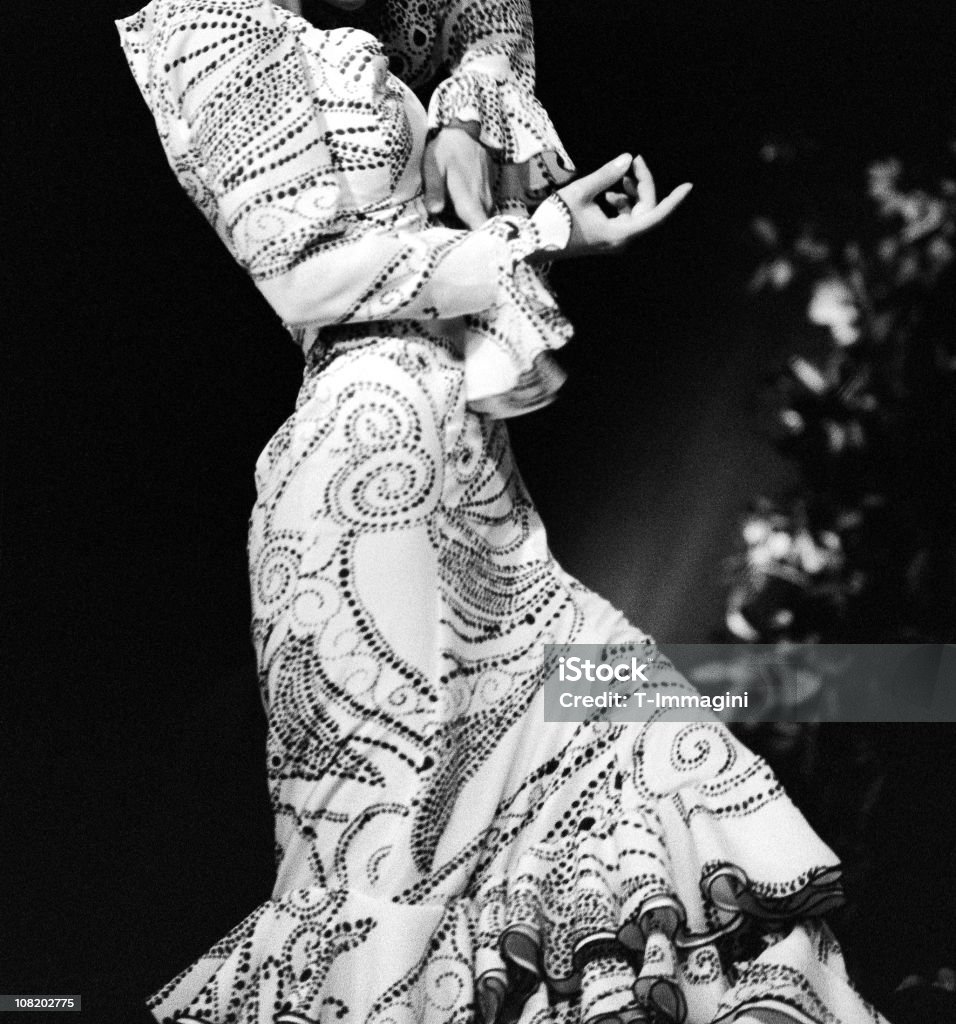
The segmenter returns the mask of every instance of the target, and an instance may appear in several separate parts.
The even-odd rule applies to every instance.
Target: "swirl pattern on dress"
[[[259,496],[250,528],[256,642],[269,716],[268,771],[276,828],[278,876],[272,901],[152,1003],[161,1019],[220,1021],[208,1008],[238,1005],[249,1022],[390,1021],[564,1021],[709,1021],[760,1001],[801,1012],[807,1020],[856,1022],[875,1019],[848,987],[834,948],[813,919],[839,902],[839,867],[784,795],[765,764],[716,722],[580,725],[542,721],[543,641],[603,640],[612,654],[623,643],[644,641],[663,679],[680,678],[648,638],[554,563],[538,516],[512,463],[504,425],[470,412],[464,402],[461,353],[410,324],[373,340],[365,336],[310,361],[297,407],[259,462]],[[269,1008],[231,988],[232,964],[246,955],[259,992],[275,993]],[[321,935],[352,935],[328,967],[327,941],[308,943],[321,922]],[[382,458],[395,461],[387,482],[378,490]],[[365,980],[360,991],[340,980],[357,970]],[[320,923],[312,904],[327,908]]]
[[[156,0],[121,26],[128,55],[178,177],[228,246],[286,318],[308,356],[297,406],[256,462],[257,499],[249,530],[253,637],[268,724],[267,767],[278,870],[272,898],[151,999],[159,1020],[211,1024],[485,1024],[577,1024],[728,1020],[748,1008],[774,1007],[796,1019],[856,1024],[872,1015],[847,984],[838,951],[816,918],[840,901],[839,866],[780,789],[770,770],[717,723],[548,723],[543,714],[544,644],[645,644],[666,686],[687,686],[646,635],[559,567],[512,458],[506,426],[477,409],[503,414],[550,397],[556,384],[546,358],[569,334],[553,298],[523,257],[567,237],[566,209],[551,199],[530,218],[510,212],[469,233],[427,224],[417,168],[426,130],[424,112],[386,69],[373,37],[348,29],[320,33],[263,0]],[[433,118],[472,116],[505,160],[535,159],[544,184],[556,181],[550,130],[532,102],[530,19],[525,0],[388,0],[385,16],[415,54],[405,70],[412,80],[442,56],[454,71],[433,105]]]

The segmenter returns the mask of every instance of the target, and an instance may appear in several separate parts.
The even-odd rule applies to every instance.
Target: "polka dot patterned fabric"
[[[549,551],[545,530],[513,462],[505,422],[481,412],[474,368],[511,344],[523,386],[536,393],[540,360],[564,322],[522,256],[567,237],[566,210],[550,199],[531,217],[502,213],[477,232],[456,232],[431,224],[420,210],[418,164],[428,128],[425,112],[387,69],[375,39],[349,28],[323,32],[259,0],[157,0],[120,27],[127,53],[181,183],[304,345],[307,367],[296,407],[258,459],[249,545],[254,642],[268,721],[267,771],[275,823],[277,877],[272,897],[149,1000],[156,1020],[196,1024],[505,1024],[732,1020],[751,1011],[774,1011],[776,1020],[850,1022],[879,1020],[847,983],[839,949],[820,916],[841,902],[838,862],[784,795],[768,767],[717,723],[547,723],[543,718],[544,643],[640,643],[666,685],[687,687],[647,635],[561,569]],[[546,187],[561,151],[540,141],[548,128],[533,101],[530,22],[525,2],[389,4],[387,47],[406,50],[405,71],[412,82],[446,59],[454,69],[432,105],[432,119],[473,114],[505,162],[539,161],[522,186]]]
[[[384,5],[383,30],[387,49],[398,72],[415,86],[424,83],[447,64],[454,72],[436,87],[429,106],[429,125],[433,132],[455,120],[479,122],[481,141],[499,155],[502,166],[499,192],[527,203],[539,200],[557,185],[567,181],[574,169],[546,112],[534,96],[535,71],[533,31],[530,9],[526,0],[433,0],[415,3],[393,0]]]
[[[564,247],[571,223],[557,196],[544,202],[530,219],[525,205],[552,159],[549,139],[526,136],[520,156],[527,163],[503,165],[498,200],[503,212],[472,233],[430,223],[421,200],[420,162],[426,134],[426,113],[410,89],[389,72],[381,44],[368,33],[350,28],[321,31],[263,0],[156,0],[118,26],[130,66],[154,116],[167,157],[185,190],[286,323],[305,351],[313,345],[322,329],[342,323],[466,317],[456,328],[469,365],[466,386],[472,404],[501,416],[526,412],[551,400],[564,378],[547,353],[564,344],[571,333],[542,277],[523,259],[532,251]],[[527,66],[508,89],[526,94],[525,106],[540,110],[527,88]]]

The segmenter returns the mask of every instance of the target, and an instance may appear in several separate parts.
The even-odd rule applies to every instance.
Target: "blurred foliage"
[[[741,520],[739,550],[726,562],[728,597],[719,639],[772,644],[785,651],[789,643],[951,642],[956,640],[956,197],[956,142],[911,169],[895,157],[877,160],[853,183],[819,174],[824,155],[807,141],[768,140],[760,154],[772,183],[770,208],[753,219],[749,229],[758,257],[748,288],[757,297],[779,292],[780,330],[797,340],[770,379],[760,403],[761,426],[796,469],[797,484],[788,494],[755,496]],[[902,834],[886,835],[880,805],[894,806],[900,766],[912,762],[917,774],[939,770],[936,764],[919,765],[921,750],[906,747],[890,726],[796,724],[785,719],[825,693],[825,671],[807,677],[806,665],[789,666],[777,672],[776,701],[759,724],[733,726],[751,747],[768,758],[799,805],[843,860],[852,904],[847,919],[851,956],[867,958],[869,906],[880,901],[906,841]],[[742,661],[711,682],[715,689],[733,689]],[[914,836],[921,826],[919,808],[913,808]]]
[[[947,148],[948,171],[908,176],[900,159],[888,158],[869,165],[864,188],[830,189],[822,200],[813,181],[813,165],[794,144],[768,142],[761,154],[779,173],[780,210],[754,217],[750,231],[762,255],[748,286],[752,292],[785,291],[793,298],[793,316],[806,322],[807,344],[789,356],[770,382],[762,404],[762,420],[775,445],[798,467],[800,484],[791,495],[755,498],[741,526],[741,551],[728,563],[727,633],[735,639],[864,642],[949,641],[956,635],[956,463],[956,327],[953,304],[956,233],[956,143]]]

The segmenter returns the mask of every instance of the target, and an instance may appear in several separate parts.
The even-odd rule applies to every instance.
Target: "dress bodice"
[[[154,116],[166,155],[178,180],[306,351],[324,329],[339,324],[466,318],[461,341],[467,360],[466,387],[474,403],[513,392],[518,403],[507,415],[548,402],[562,377],[538,358],[561,345],[570,333],[545,285],[524,258],[533,251],[564,246],[570,229],[566,207],[546,201],[530,219],[523,203],[551,174],[552,160],[561,156],[530,117],[515,117],[508,109],[541,109],[520,78],[503,70],[501,54],[487,53],[487,67],[499,67],[501,82],[486,70],[469,72],[457,94],[445,91],[428,115],[412,91],[387,70],[388,60],[378,39],[356,28],[321,30],[265,0],[151,0],[147,7],[118,25],[131,70]],[[478,119],[486,146],[498,136],[506,191],[498,196],[503,212],[475,231],[457,231],[428,221],[422,202],[420,164],[429,123],[435,118]],[[507,157],[524,153],[525,161],[511,164]]]
[[[165,153],[180,183],[220,235],[232,254],[255,276],[267,277],[284,270],[308,253],[312,241],[340,232],[348,223],[385,214],[412,201],[420,191],[419,166],[427,128],[426,112],[413,92],[388,70],[388,60],[378,39],[353,27],[322,31],[281,8],[246,0],[197,4],[156,0],[120,26],[131,68],[155,115]]]

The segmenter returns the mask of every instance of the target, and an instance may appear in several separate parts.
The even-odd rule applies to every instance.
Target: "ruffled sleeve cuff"
[[[498,419],[527,413],[552,402],[567,376],[550,355],[572,337],[572,327],[562,314],[542,274],[525,260],[530,253],[556,251],[566,247],[571,232],[571,215],[562,199],[555,194],[543,203],[532,217],[510,216],[495,217],[495,229],[506,243],[502,249],[504,255],[497,268],[498,283],[496,304],[484,312],[466,317],[464,342],[466,399],[472,409]]]
[[[570,179],[574,172],[574,166],[567,154],[548,115],[533,93],[512,78],[498,76],[490,71],[469,69],[456,72],[437,87],[432,96],[428,113],[429,129],[434,132],[456,121],[478,122],[480,126],[479,140],[487,147],[501,153],[502,179],[499,187],[505,198],[519,198],[526,203],[533,204]]]

